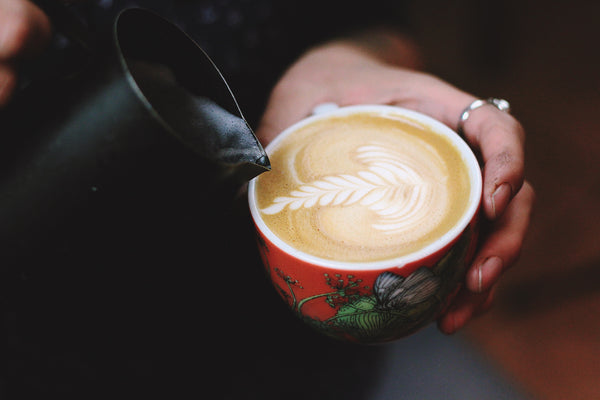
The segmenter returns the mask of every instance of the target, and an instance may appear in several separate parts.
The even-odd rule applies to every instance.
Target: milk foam
[[[457,198],[464,198],[458,208],[459,214],[465,209],[468,198],[460,194],[468,192],[466,165],[457,162],[458,152],[449,142],[423,127],[393,119],[366,114],[317,122],[302,128],[285,140],[269,155],[274,171],[262,175],[257,182],[259,207],[268,226],[279,236],[294,247],[320,257],[351,261],[364,261],[398,256],[412,251],[442,235],[457,218]]]

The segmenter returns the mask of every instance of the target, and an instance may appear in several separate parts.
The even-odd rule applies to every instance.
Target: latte
[[[399,115],[362,112],[348,115],[322,118],[299,127],[295,132],[278,139],[267,148],[273,170],[257,177],[255,189],[256,203],[264,222],[273,233],[293,248],[320,258],[351,262],[368,262],[395,258],[412,253],[434,242],[456,225],[468,208],[470,194],[469,171],[459,152],[449,139],[435,132],[427,126]]]

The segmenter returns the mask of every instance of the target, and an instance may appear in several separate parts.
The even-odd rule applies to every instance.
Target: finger
[[[13,68],[5,64],[0,64],[0,107],[1,107],[7,104],[16,86],[17,79]]]
[[[524,131],[520,124],[510,115],[497,109],[491,105],[486,105],[472,111],[463,128],[467,141],[482,157],[484,164],[483,208],[488,218],[495,219],[501,216],[510,200],[519,190],[523,182],[524,168]],[[400,98],[400,103],[434,117],[454,129],[458,127],[459,118],[465,108],[477,98],[437,78],[426,74],[419,74],[411,81],[414,88],[405,91]]]
[[[456,297],[448,311],[438,319],[437,324],[439,330],[446,334],[452,334],[456,332],[466,325],[470,320],[488,310],[492,305],[495,295],[495,290],[491,290],[483,293],[474,293],[462,290]]]
[[[464,129],[467,140],[480,151],[484,164],[483,176],[484,180],[483,195],[483,208],[488,219],[497,219],[502,215],[512,198],[521,188],[524,178],[524,142],[525,134],[521,125],[510,115],[491,106],[485,106],[475,110],[465,124]]]
[[[472,266],[466,274],[466,288],[475,293],[482,293],[488,291],[498,280],[504,271],[515,263],[518,259],[529,223],[535,197],[534,191],[529,183],[525,182],[522,188],[512,201],[503,216],[493,224],[491,234],[486,238],[479,251]]]
[[[7,60],[30,56],[40,51],[50,38],[51,28],[50,22],[44,13],[36,6],[28,0],[0,0],[0,60]]]

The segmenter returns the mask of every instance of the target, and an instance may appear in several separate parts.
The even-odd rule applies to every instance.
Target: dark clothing
[[[77,12],[94,33],[104,33],[110,28],[112,21],[119,11],[129,7],[142,7],[155,11],[171,20],[194,39],[214,61],[230,85],[240,104],[242,110],[254,127],[261,113],[270,89],[288,65],[309,47],[334,37],[375,25],[390,25],[403,28],[407,26],[405,4],[401,1],[374,0],[367,3],[336,0],[324,1],[314,0],[296,1],[242,0],[199,1],[185,0],[164,1],[160,0],[93,0],[74,5]]]
[[[336,343],[311,331],[292,315],[267,281],[258,258],[245,201],[242,197],[224,216],[219,227],[207,226],[203,213],[194,209],[194,199],[173,199],[178,210],[157,208],[146,220],[124,226],[115,221],[114,234],[97,243],[87,243],[86,223],[75,224],[78,248],[60,247],[61,237],[48,238],[48,244],[39,246],[41,254],[22,254],[23,274],[3,273],[1,285],[5,342],[3,359],[6,363],[0,382],[1,399],[190,398],[244,399],[368,398],[369,387],[377,378],[376,360],[383,350],[379,347],[359,347]],[[373,1],[366,3],[339,1],[313,1],[297,2],[254,0],[177,1],[147,0],[99,0],[73,5],[73,9],[99,38],[109,32],[114,16],[126,6],[144,6],[167,16],[197,41],[213,59],[225,76],[251,124],[257,122],[271,88],[286,67],[308,47],[344,32],[378,23],[401,24],[405,18],[399,2]],[[137,237],[148,238],[147,246],[133,240]],[[65,45],[64,38],[57,38],[55,44]],[[169,221],[172,214],[182,220]],[[158,228],[169,225],[168,232]]]

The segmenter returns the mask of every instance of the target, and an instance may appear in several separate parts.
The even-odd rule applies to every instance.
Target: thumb
[[[276,86],[272,92],[256,132],[257,136],[261,142],[265,146],[269,143],[280,133],[285,129],[293,124],[310,115],[316,105],[326,101],[315,95],[316,92],[307,85],[289,85],[283,80]]]

